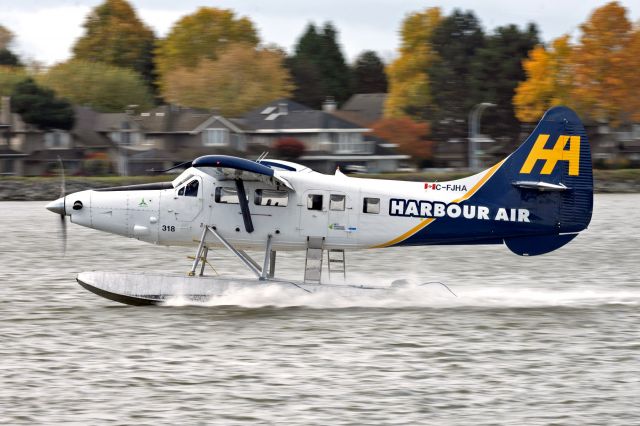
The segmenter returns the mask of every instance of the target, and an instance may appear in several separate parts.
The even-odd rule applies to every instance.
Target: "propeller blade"
[[[61,225],[62,248],[62,252],[63,258],[66,254],[67,238],[67,231],[66,224],[65,211],[64,206],[60,215]],[[58,160],[60,167],[61,183],[61,187],[60,198],[64,199],[66,195],[66,184],[64,166],[62,159],[58,155]]]
[[[61,182],[61,189],[60,198],[62,198],[66,196],[66,185],[64,167],[63,161],[61,159],[59,155],[58,157],[58,161],[60,166]]]
[[[64,214],[60,214],[61,226],[62,247],[62,253],[63,257],[66,256],[67,236],[67,223]]]

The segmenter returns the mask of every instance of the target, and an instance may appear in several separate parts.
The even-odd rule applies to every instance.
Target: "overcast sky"
[[[500,25],[513,23],[522,26],[534,21],[541,30],[543,40],[547,41],[566,33],[578,36],[580,24],[586,20],[594,8],[604,5],[607,1],[585,0],[459,0],[455,1],[381,0],[221,0],[213,1],[191,0],[130,0],[143,20],[160,36],[164,36],[179,18],[195,11],[200,5],[234,9],[237,14],[249,17],[255,24],[264,43],[276,43],[290,51],[308,22],[333,21],[340,33],[340,41],[349,60],[353,60],[359,52],[370,49],[379,52],[386,61],[392,58],[399,43],[398,30],[405,14],[439,5],[447,13],[456,8],[474,10],[487,32]],[[0,0],[0,23],[15,33],[14,50],[24,58],[31,58],[50,64],[66,60],[74,41],[83,34],[82,24],[91,9],[103,0]],[[640,0],[620,0],[629,12],[628,17],[636,23],[640,18]]]

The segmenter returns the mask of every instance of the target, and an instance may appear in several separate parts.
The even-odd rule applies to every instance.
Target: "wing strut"
[[[236,187],[244,223],[245,228],[248,233],[252,233],[254,231],[254,227],[252,221],[251,214],[249,209],[249,205],[246,197],[246,193],[244,185],[242,179],[235,179]]]

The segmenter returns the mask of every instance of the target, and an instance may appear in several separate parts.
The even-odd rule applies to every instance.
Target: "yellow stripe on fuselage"
[[[385,248],[396,244],[412,236],[433,222],[437,218],[424,218],[415,226],[401,235],[385,243],[373,246],[370,248]],[[504,162],[506,158],[489,169],[485,175],[468,191],[460,198],[453,200],[453,203],[458,203],[467,200],[472,196],[491,178]]]

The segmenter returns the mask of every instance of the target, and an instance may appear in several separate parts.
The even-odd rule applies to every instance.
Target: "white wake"
[[[293,286],[284,288],[278,285],[267,284],[230,290],[221,295],[202,302],[196,302],[177,296],[168,300],[164,305],[173,306],[195,305],[200,306],[237,306],[249,308],[270,307],[306,307],[314,309],[335,309],[355,307],[376,308],[408,308],[415,307],[438,308],[473,307],[502,308],[553,307],[582,307],[618,304],[640,306],[640,290],[629,288],[613,288],[586,286],[560,287],[524,287],[520,284],[498,286],[494,285],[485,286],[476,284],[471,285],[448,283],[446,287],[436,282],[425,283],[413,278],[406,285],[384,291],[367,291],[359,290],[352,293],[327,290],[309,293]],[[387,286],[389,282],[369,282],[370,285]],[[362,280],[354,282],[366,282]]]

